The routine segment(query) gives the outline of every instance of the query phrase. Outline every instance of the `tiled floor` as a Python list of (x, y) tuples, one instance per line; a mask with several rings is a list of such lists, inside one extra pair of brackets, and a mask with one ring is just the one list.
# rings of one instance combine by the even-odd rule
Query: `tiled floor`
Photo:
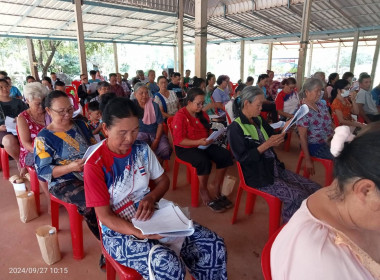
[[(36, 279), (40, 280), (50, 279), (59, 280), (63, 279), (82, 280), (106, 279), (106, 274), (98, 269), (98, 264), (100, 253), (100, 245), (84, 223), (84, 246), (85, 256), (83, 260), (77, 261), (72, 258), (70, 230), (68, 216), (64, 208), (60, 207), (60, 221), (59, 242), (62, 254), (62, 260), (51, 266), (45, 264), (41, 256), (35, 234), (35, 230), (40, 226), (51, 224), (50, 217), (47, 213), (47, 207), (44, 195), (41, 194), (41, 204), (42, 213), (40, 217), (25, 224), (19, 220), (19, 214), (16, 200), (11, 183), (2, 179), (1, 173), (0, 186), (1, 190), (0, 201), (1, 208), (0, 223), (1, 228), (0, 265), (0, 280), (31, 280)], [(238, 280), (246, 280), (263, 279), (261, 272), (260, 261), (261, 251), (268, 237), (268, 209), (264, 200), (258, 197), (253, 216), (244, 216), (245, 194), (243, 196), (237, 223), (231, 226), (231, 220), (233, 209), (221, 214), (214, 213), (204, 206), (190, 209), (192, 219), (206, 226), (215, 231), (224, 238), (227, 245), (228, 255), (228, 271), (229, 279)], [(186, 175), (184, 167), (180, 167), (178, 187), (175, 191), (169, 190), (165, 197), (178, 203), (183, 206), (190, 206), (190, 188), (186, 181)], [(284, 162), (287, 168), (294, 171), (299, 152), (298, 138), (294, 135), (290, 152), (284, 152), (280, 146), (277, 150), (278, 157)], [(321, 166), (317, 166), (318, 177), (312, 178), (320, 184), (324, 183), (324, 171)], [(16, 174), (15, 162), (10, 160), (11, 174)], [(237, 178), (237, 170), (235, 166), (227, 172)], [(29, 273), (28, 268), (40, 270), (41, 274)], [(236, 195), (237, 183), (234, 192), (230, 195), (233, 202)], [(169, 172), (168, 177), (172, 178), (173, 173)]]

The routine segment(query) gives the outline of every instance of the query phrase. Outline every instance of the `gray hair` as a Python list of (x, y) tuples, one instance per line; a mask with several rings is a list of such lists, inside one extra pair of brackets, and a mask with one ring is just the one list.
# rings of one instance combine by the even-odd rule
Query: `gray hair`
[(260, 87), (256, 86), (246, 86), (241, 92), (239, 96), (235, 99), (233, 109), (234, 116), (237, 117), (239, 116), (239, 112), (241, 112), (244, 107), (244, 104), (246, 100), (250, 103), (254, 102), (257, 96), (261, 95), (265, 95), (263, 91)]
[(49, 92), (47, 88), (39, 82), (33, 82), (25, 85), (24, 88), (23, 92), (24, 96), (28, 101), (32, 101), (36, 98), (43, 99), (47, 96)]
[(134, 87), (134, 93), (135, 93), (142, 87), (144, 87), (148, 89), (147, 85), (146, 84), (142, 82), (139, 82), (135, 84)]
[(101, 81), (100, 83), (99, 81), (96, 87), (97, 91), (98, 90), (103, 87), (108, 87), (111, 85), (106, 81)]
[(315, 89), (317, 87), (323, 88), (323, 83), (320, 79), (316, 78), (308, 78), (303, 85), (301, 91), (300, 89), (299, 95), (300, 99), (302, 99), (306, 97), (306, 91), (311, 91)]

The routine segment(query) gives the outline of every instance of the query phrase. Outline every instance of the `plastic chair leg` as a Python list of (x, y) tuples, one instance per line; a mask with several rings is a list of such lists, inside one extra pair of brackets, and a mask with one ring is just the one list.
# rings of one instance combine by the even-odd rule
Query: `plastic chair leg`
[(1, 155), (1, 162), (3, 174), (3, 178), (6, 180), (8, 180), (10, 176), (9, 172), (9, 160), (8, 155), (5, 149), (3, 148), (0, 149)]
[(271, 201), (267, 200), (268, 204), (269, 206), (270, 204), (269, 211), (269, 216), (270, 214), (269, 221), (269, 237), (277, 231), (280, 226), (281, 212), (282, 204), (280, 200), (275, 200)]
[(108, 259), (106, 257), (106, 279), (109, 280), (115, 280), (116, 278), (116, 271)]
[(239, 186), (236, 198), (234, 211), (233, 216), (231, 222), (231, 224), (234, 224), (236, 221), (239, 208), (241, 197), (243, 190), (240, 186)]
[(333, 165), (331, 161), (331, 163), (329, 162), (328, 164), (324, 164), (324, 165), (326, 172), (325, 177), (326, 175), (325, 180), (325, 186), (327, 186), (331, 185), (331, 184), (333, 180)]
[(179, 163), (176, 161), (174, 161), (173, 174), (173, 178), (172, 189), (175, 190), (177, 185), (177, 181), (179, 168)]
[(246, 205), (245, 212), (246, 215), (250, 215), (254, 212), (253, 211), (255, 205), (256, 199), (256, 195), (255, 195), (251, 193), (247, 193)]
[[(30, 176), (30, 182), (31, 190), (34, 192), (35, 196), (35, 200), (36, 204), (37, 212), (40, 213), (40, 188), (38, 178), (36, 173), (34, 172), (36, 171), (31, 171), (33, 172), (29, 172)], [(28, 171), (30, 170), (28, 167)]]
[(84, 257), (83, 242), (83, 235), (82, 220), (82, 216), (77, 212), (77, 208), (76, 206), (68, 208), (67, 210), (69, 213), (70, 226), (72, 242), (73, 254), (73, 258), (79, 260), (83, 258)]
[(191, 183), (192, 178), (191, 175), (192, 177), (191, 171), (192, 171), (190, 167), (186, 166), (186, 174), (187, 182), (190, 183)]
[(195, 208), (199, 206), (199, 182), (196, 170), (195, 168), (192, 168), (191, 173), (191, 203), (192, 207), (196, 207)]
[(52, 226), (56, 228), (57, 232), (59, 229), (59, 204), (51, 199), (51, 214)]

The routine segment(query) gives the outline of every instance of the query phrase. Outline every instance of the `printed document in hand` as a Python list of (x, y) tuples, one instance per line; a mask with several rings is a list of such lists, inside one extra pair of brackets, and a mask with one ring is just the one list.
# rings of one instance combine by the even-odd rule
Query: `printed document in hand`
[[(205, 140), (216, 140), (219, 136), (223, 134), (225, 130), (225, 128), (223, 127), (216, 131), (211, 132), (213, 133)], [(201, 145), (197, 147), (200, 149), (205, 149), (211, 145), (211, 144), (205, 146)]]
[(305, 104), (303, 104), (297, 111), (294, 115), (294, 116), (289, 123), (289, 125), (283, 129), (282, 133), (286, 133), (290, 128), (292, 126), (298, 121), (304, 117), (309, 111), (309, 109), (307, 105)]
[(99, 148), (106, 139), (103, 140), (94, 145), (89, 146), (85, 153), (83, 157), (86, 161), (87, 163), (87, 159)]
[(181, 210), (179, 207), (171, 203), (163, 208), (156, 210), (153, 215), (149, 220), (145, 221), (137, 220), (133, 217), (132, 222), (135, 227), (141, 230), (144, 235), (154, 234), (158, 234), (164, 237), (168, 237), (191, 236), (194, 232), (194, 228), (192, 220), (189, 220)]
[(16, 123), (15, 119), (10, 117), (6, 116), (5, 120), (5, 124), (7, 132), (11, 132), (13, 135), (17, 135), (16, 124)]
[(270, 126), (274, 129), (276, 129), (284, 127), (285, 123), (284, 121), (278, 121), (278, 122), (270, 124)]

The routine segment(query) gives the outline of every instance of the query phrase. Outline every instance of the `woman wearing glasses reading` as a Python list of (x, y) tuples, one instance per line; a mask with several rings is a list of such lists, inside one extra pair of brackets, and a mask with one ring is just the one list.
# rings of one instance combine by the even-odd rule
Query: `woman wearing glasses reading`
[[(196, 168), (199, 182), (200, 195), (205, 205), (209, 206), (214, 212), (222, 212), (227, 208), (232, 207), (232, 203), (224, 196), (221, 196), (221, 187), (227, 167), (233, 165), (231, 155), (226, 149), (212, 144), (213, 140), (206, 140), (210, 134), (210, 120), (206, 113), (202, 110), (205, 100), (205, 93), (199, 88), (192, 88), (187, 94), (187, 105), (178, 111), (174, 117), (172, 125), (173, 137), (173, 142), (175, 146), (176, 155), (182, 160), (191, 163), (192, 166)], [(211, 171), (212, 161), (216, 163), (216, 171), (215, 178), (209, 189), (207, 188), (209, 175)], [(198, 146), (206, 146), (209, 145), (206, 149), (199, 149)]]
[(72, 120), (74, 110), (67, 95), (61, 91), (52, 91), (45, 99), (46, 112), (51, 116), (52, 122), (45, 128), (40, 131), (34, 143), (34, 148), (35, 166), (38, 176), (42, 178), (48, 182), (49, 192), (59, 199), (65, 202), (75, 204), (78, 208), (78, 212), (83, 215), (91, 231), (99, 240), (99, 233), (95, 213), (93, 208), (87, 208), (85, 200), (83, 176), (84, 161), (83, 156), (89, 146), (96, 143), (91, 131), (85, 122), (81, 120)]

